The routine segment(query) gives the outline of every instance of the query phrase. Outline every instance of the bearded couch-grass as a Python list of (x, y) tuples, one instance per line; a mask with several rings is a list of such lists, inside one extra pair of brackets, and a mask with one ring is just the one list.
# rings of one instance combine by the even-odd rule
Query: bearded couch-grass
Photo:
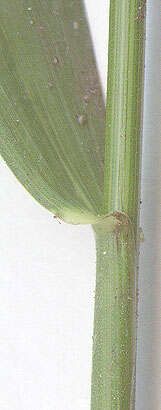
[(6, 1), (2, 0), (0, 7), (1, 16), (0, 35), (1, 60), (0, 69), (0, 153), (17, 178), (34, 198), (56, 216), (68, 223), (77, 224), (91, 224), (95, 233), (97, 258), (93, 348), (91, 403), (91, 410), (104, 410), (113, 409), (128, 410), (135, 408), (135, 374), (137, 311), (137, 272), (139, 239), (138, 230), (140, 183), (140, 168), (143, 100), (145, 20), (146, 0), (110, 0), (110, 22), (108, 64), (107, 105), (105, 110), (100, 84), (84, 7), (83, 1), (54, 0)]

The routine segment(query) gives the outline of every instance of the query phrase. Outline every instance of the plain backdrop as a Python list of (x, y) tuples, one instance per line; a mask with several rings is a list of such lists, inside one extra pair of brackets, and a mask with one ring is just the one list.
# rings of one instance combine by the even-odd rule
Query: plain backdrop
[[(0, 410), (90, 410), (90, 385), (93, 317), (95, 277), (95, 247), (93, 234), (90, 227), (75, 227), (65, 224), (59, 224), (48, 211), (42, 208), (30, 197), (1, 159), (0, 164), (0, 329)], [(160, 250), (161, 246), (160, 227), (161, 182), (160, 117), (159, 113), (160, 97), (159, 84), (160, 72), (159, 20), (160, 0), (148, 0), (145, 93), (143, 161), (141, 223), (146, 241), (141, 245), (139, 287), (139, 310), (137, 372), (137, 393), (136, 410), (159, 410), (161, 406), (159, 399), (160, 374), (159, 370), (160, 356), (159, 342), (160, 316), (161, 311), (159, 303), (160, 289)], [(108, 0), (86, 0), (87, 9), (104, 91), (106, 87), (108, 10)]]

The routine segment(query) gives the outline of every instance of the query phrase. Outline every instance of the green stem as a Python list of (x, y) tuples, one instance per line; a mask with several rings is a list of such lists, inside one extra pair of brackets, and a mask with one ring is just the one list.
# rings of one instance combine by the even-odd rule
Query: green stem
[(139, 237), (138, 232), (140, 189), (143, 102), (144, 64), (145, 23), (146, 0), (110, 0), (110, 22), (108, 64), (106, 135), (105, 177), (104, 184), (104, 213), (115, 215), (120, 222), (113, 232), (107, 232), (105, 221), (93, 226), (96, 240), (97, 258), (93, 348), (92, 382), (91, 401), (91, 410), (135, 410), (135, 373), (136, 351), (137, 307), (137, 273)]
[(109, 52), (108, 50), (108, 76), (107, 87), (106, 146), (104, 190), (104, 204), (105, 212), (109, 213), (120, 210), (128, 215), (134, 225), (135, 235), (137, 225), (139, 204), (140, 188), (140, 173), (142, 130), (143, 98), (144, 72), (144, 54), (145, 32), (145, 10), (146, 0), (111, 0), (110, 7)]
[(91, 410), (97, 410), (118, 409), (123, 410), (134, 409), (135, 372), (136, 332), (136, 274), (135, 270), (136, 262), (135, 260), (136, 254), (133, 229), (131, 223), (125, 215), (120, 214), (120, 219), (122, 223), (118, 229), (110, 233), (106, 233), (105, 226), (95, 225), (95, 232), (97, 256), (97, 270), (96, 281), (95, 304), (95, 316), (93, 342), (93, 360), (92, 387)]

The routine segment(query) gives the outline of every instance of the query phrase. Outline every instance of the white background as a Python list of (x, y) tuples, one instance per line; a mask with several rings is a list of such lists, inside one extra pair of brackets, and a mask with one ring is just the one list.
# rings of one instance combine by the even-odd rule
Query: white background
[[(1, 160), (0, 165), (0, 331), (0, 410), (90, 410), (90, 384), (93, 316), (95, 275), (95, 254), (93, 233), (90, 227), (73, 227), (53, 220), (52, 215), (36, 203), (24, 190)], [(159, 0), (152, 1), (148, 0), (146, 70), (144, 124), (144, 131), (141, 224), (144, 230), (145, 242), (141, 246), (141, 263), (139, 285), (140, 290), (138, 360), (137, 365), (137, 410), (159, 410), (159, 377), (159, 326), (160, 307), (159, 303), (160, 273), (160, 218), (159, 214), (161, 185), (160, 177), (161, 169), (159, 126), (159, 66)], [(107, 36), (108, 6), (106, 0), (86, 0), (104, 90), (106, 86)]]

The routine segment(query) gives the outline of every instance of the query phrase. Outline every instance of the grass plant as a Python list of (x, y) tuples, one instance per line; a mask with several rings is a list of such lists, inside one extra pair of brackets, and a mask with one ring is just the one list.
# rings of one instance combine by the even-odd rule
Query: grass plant
[(0, 75), (0, 153), (19, 181), (39, 203), (65, 222), (73, 224), (91, 224), (95, 233), (97, 255), (92, 374), (91, 401), (91, 410), (135, 410), (135, 377), (137, 314), (137, 277), (138, 265), (140, 182), (144, 73), (144, 56), (146, 0), (110, 0), (107, 97), (107, 103), (105, 108), (83, 1), (54, 0), (18, 0), (12, 1), (1, 0), (0, 10), (1, 14), (0, 39), (1, 56)]

